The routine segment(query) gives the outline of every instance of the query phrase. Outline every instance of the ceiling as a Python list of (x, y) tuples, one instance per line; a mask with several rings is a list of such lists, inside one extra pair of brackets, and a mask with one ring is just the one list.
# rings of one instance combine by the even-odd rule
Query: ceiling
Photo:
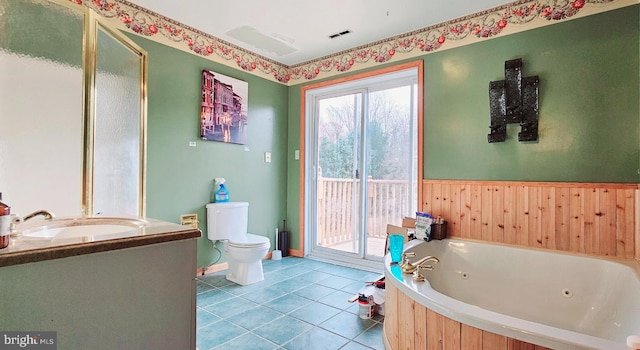
[[(222, 1), (200, 0), (176, 1), (130, 0), (130, 2), (245, 49), (285, 65), (290, 66), (309, 61), (408, 32), (479, 12), (512, 2), (503, 0), (344, 0), (340, 1), (332, 0), (317, 1), (301, 0), (268, 0)], [(350, 32), (332, 39), (328, 36), (348, 31)]]

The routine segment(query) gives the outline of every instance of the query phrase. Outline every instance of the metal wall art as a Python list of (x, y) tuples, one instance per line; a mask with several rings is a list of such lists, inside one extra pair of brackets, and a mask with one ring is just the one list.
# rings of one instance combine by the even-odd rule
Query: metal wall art
[(497, 81), (491, 81), (489, 84), (489, 91), (491, 122), (490, 128), (491, 132), (488, 136), (488, 143), (505, 141), (507, 133), (507, 124), (514, 123), (519, 123), (521, 127), (518, 137), (518, 141), (537, 141), (538, 137), (538, 121), (539, 115), (538, 94), (539, 76), (522, 77), (522, 59), (505, 60), (505, 80)]

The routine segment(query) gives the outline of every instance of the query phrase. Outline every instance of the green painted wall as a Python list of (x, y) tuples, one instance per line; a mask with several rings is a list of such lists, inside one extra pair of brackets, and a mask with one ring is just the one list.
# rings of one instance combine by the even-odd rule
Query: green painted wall
[[(425, 103), (424, 118), (424, 179), (449, 179), (637, 183), (640, 156), (639, 61), (639, 5), (625, 8), (452, 49), (440, 51), (417, 58), (424, 60)], [(507, 142), (490, 144), (486, 140), (490, 124), (488, 85), (491, 80), (504, 80), (504, 60), (523, 58), (523, 76), (536, 75), (540, 76), (540, 137), (537, 143), (521, 143), (517, 141), (518, 125), (509, 126)], [(299, 161), (290, 161), (288, 166), (287, 211), (290, 222), (297, 232), (299, 225)], [(300, 93), (303, 84), (289, 88), (289, 154), (300, 147)], [(291, 246), (299, 247), (299, 239), (295, 235)]]
[[(592, 182), (638, 182), (639, 149), (638, 144), (638, 72), (638, 5), (618, 10), (462, 47), (425, 56), (425, 84), (424, 177), (430, 179), (455, 179)], [(536, 75), (540, 77), (540, 101), (539, 141), (534, 143), (517, 142), (518, 124), (509, 128), (507, 142), (488, 144), (487, 139), (489, 118), (488, 81), (504, 79), (504, 60), (523, 58), (523, 76)]]
[[(218, 259), (219, 253), (214, 250), (212, 242), (206, 238), (206, 214), (205, 205), (209, 203), (214, 177), (226, 177), (231, 201), (249, 201), (249, 232), (270, 237), (273, 250), (276, 225), (281, 224), (286, 212), (287, 160), (285, 156), (287, 141), (287, 87), (161, 44), (135, 35), (128, 36), (148, 52), (148, 102), (147, 217), (178, 223), (182, 214), (197, 213), (204, 236), (198, 241), (198, 267), (207, 266)], [(241, 145), (199, 140), (200, 129), (201, 72), (205, 68), (249, 83), (248, 130), (248, 145)], [(264, 163), (264, 155), (267, 151), (272, 152), (272, 163)], [(189, 141), (197, 141), (197, 147), (188, 147)], [(219, 262), (227, 260), (223, 256)]]

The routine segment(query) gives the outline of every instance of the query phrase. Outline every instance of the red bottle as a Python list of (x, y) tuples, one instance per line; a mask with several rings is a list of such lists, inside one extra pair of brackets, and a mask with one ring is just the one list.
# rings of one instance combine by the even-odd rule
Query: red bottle
[(10, 213), (10, 207), (7, 205), (1, 202), (2, 198), (2, 193), (0, 193), (0, 249), (6, 248), (9, 244), (10, 230), (10, 220), (11, 222)]

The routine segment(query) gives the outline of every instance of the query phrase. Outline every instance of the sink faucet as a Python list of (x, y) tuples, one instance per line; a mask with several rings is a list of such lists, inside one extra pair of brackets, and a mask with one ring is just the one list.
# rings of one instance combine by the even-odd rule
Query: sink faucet
[(12, 215), (12, 218), (10, 224), (10, 233), (13, 234), (17, 232), (17, 224), (22, 223), (33, 218), (37, 216), (43, 216), (45, 220), (50, 220), (56, 217), (54, 214), (47, 210), (38, 210), (23, 217), (17, 216)]
[(54, 214), (47, 210), (38, 210), (23, 217), (21, 221), (23, 222), (31, 219), (37, 216), (43, 216), (45, 220), (50, 220), (54, 218), (55, 216)]

